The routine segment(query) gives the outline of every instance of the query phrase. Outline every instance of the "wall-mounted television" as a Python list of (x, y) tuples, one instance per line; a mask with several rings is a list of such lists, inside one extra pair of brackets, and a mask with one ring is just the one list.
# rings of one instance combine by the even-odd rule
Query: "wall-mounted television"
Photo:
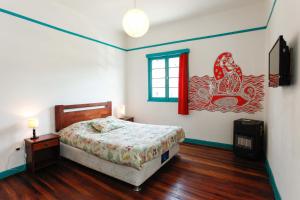
[(286, 42), (283, 37), (284, 36), (280, 36), (271, 50), (270, 49), (269, 56), (269, 87), (275, 87), (289, 85), (291, 84), (291, 77), (290, 56), (290, 50), (286, 43)]

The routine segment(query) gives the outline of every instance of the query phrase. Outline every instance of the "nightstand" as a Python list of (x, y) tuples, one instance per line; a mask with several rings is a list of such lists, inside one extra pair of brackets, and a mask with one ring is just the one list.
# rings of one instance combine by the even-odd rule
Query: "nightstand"
[(27, 167), (31, 172), (35, 172), (37, 170), (48, 166), (57, 162), (59, 158), (60, 152), (60, 144), (59, 140), (60, 136), (55, 134), (48, 134), (46, 135), (42, 135), (38, 137), (40, 138), (34, 139), (25, 139), (26, 159)]
[(134, 122), (134, 117), (126, 116), (118, 118), (122, 120)]

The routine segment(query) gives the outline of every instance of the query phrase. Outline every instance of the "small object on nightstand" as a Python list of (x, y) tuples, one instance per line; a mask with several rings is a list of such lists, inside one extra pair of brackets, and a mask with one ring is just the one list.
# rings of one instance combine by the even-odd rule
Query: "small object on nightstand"
[(37, 139), (38, 137), (36, 135), (36, 128), (37, 128), (39, 123), (37, 119), (31, 118), (33, 119), (29, 119), (28, 122), (28, 127), (33, 129), (33, 137), (30, 139)]
[(122, 120), (134, 122), (134, 117), (126, 116), (118, 118)]
[(60, 152), (60, 144), (59, 140), (60, 136), (55, 134), (49, 134), (45, 135), (41, 135), (39, 138), (35, 139), (30, 139), (32, 138), (25, 139), (25, 145), (27, 157), (26, 158), (27, 167), (31, 172), (35, 172), (37, 170), (48, 166), (57, 162), (59, 158)]

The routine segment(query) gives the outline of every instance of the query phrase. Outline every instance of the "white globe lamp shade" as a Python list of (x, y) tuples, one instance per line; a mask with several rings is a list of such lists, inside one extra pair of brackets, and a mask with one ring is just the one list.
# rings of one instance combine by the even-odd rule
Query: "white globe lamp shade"
[(139, 9), (130, 9), (132, 10), (128, 10), (125, 15), (124, 15), (122, 24), (125, 32), (130, 36), (136, 38), (143, 36), (148, 30), (149, 28), (149, 20), (145, 12)]

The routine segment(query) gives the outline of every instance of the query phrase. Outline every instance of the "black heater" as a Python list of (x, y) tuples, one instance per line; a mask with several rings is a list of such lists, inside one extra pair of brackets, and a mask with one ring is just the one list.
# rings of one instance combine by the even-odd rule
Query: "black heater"
[(240, 119), (234, 121), (234, 137), (233, 146), (234, 153), (238, 156), (253, 159), (259, 159), (263, 158), (263, 148), (264, 126), (264, 122), (262, 121), (246, 119)]

